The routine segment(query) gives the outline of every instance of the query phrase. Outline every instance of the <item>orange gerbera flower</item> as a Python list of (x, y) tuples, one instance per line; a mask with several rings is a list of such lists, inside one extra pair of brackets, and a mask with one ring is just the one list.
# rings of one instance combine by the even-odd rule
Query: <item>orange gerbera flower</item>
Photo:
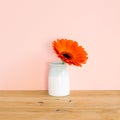
[(52, 43), (54, 51), (55, 51), (59, 58), (63, 59), (62, 60), (70, 65), (72, 64), (78, 66), (83, 66), (80, 64), (85, 64), (87, 59), (88, 59), (87, 54), (87, 53), (82, 46), (79, 46), (77, 42), (72, 40), (62, 39), (57, 39), (57, 41), (53, 41), (53, 43)]

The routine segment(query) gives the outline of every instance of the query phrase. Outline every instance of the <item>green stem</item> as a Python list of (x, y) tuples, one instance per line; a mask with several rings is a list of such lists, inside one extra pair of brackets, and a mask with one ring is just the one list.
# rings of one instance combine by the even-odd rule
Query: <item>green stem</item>
[(62, 60), (62, 64), (65, 64), (64, 60), (63, 62)]

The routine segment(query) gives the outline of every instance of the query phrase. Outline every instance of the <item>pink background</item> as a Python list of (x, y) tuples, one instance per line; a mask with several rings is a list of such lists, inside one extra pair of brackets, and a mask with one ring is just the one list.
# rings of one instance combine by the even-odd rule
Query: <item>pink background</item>
[(88, 63), (82, 66), (84, 67), (68, 66), (70, 77), (70, 81), (71, 89), (76, 90), (91, 90), (99, 89), (103, 90), (107, 89), (120, 89), (120, 0), (0, 0), (0, 89), (3, 90), (23, 90), (27, 89), (36, 90), (43, 90), (47, 89), (47, 82), (49, 62), (55, 61), (59, 61), (52, 49), (51, 45), (52, 41), (58, 38), (64, 38), (71, 39), (76, 41), (85, 48), (89, 55)]

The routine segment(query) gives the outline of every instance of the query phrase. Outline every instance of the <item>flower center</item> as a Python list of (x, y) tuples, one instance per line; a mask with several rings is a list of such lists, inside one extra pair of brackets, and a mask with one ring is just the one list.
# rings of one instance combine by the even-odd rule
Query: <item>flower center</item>
[(62, 54), (65, 58), (70, 59), (72, 58), (71, 54), (64, 52)]

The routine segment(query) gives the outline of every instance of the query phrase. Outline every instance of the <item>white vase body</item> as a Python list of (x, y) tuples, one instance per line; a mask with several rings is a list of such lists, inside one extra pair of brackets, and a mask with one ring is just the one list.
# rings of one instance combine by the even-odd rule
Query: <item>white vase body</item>
[(70, 85), (69, 81), (70, 83), (69, 79), (69, 75), (68, 71), (67, 66), (65, 63), (61, 63), (53, 62), (55, 63), (50, 63), (50, 67), (48, 79), (48, 91), (49, 95), (54, 96), (65, 96), (70, 94), (70, 88), (69, 83)]

